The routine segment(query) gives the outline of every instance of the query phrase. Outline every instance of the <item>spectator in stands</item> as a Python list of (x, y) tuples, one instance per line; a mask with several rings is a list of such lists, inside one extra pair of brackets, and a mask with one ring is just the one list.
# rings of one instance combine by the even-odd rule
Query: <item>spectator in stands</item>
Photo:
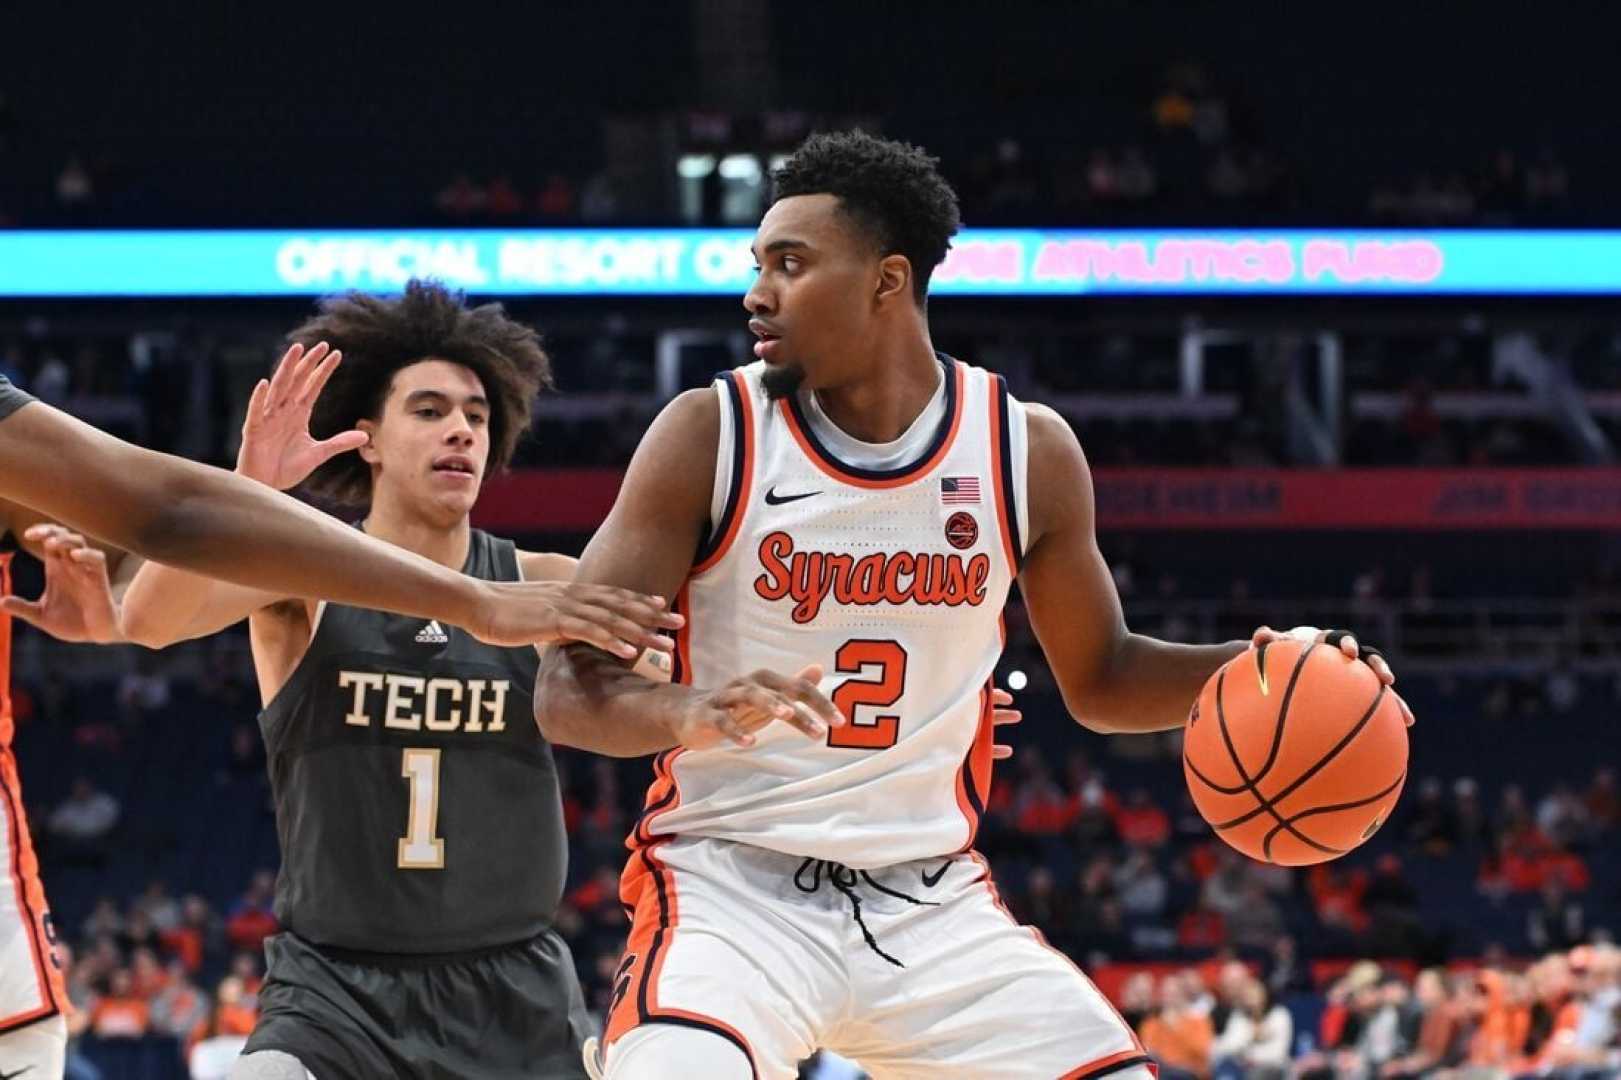
[(82, 1054), (81, 1039), (90, 1026), (91, 1013), (95, 1003), (95, 996), (78, 963), (74, 950), (65, 941), (57, 945), (57, 954), (62, 966), (70, 1007), (66, 1012), (68, 1042), (65, 1051), (64, 1080), (102, 1080), (102, 1072)]
[(1148, 1016), (1138, 1030), (1144, 1046), (1160, 1065), (1160, 1080), (1202, 1080), (1209, 1076), (1209, 1066), (1214, 1033), (1210, 1017), (1194, 1007), (1187, 982), (1179, 973), (1171, 973), (1161, 978), (1159, 1008)]
[(1581, 1016), (1581, 1006), (1572, 998), (1573, 988), (1570, 964), (1564, 955), (1549, 955), (1532, 965), (1528, 972), (1532, 999), (1527, 1039), (1522, 1051), (1526, 1070), (1541, 1074), (1550, 1067), (1557, 1048), (1570, 1042)]
[(1148, 851), (1138, 848), (1130, 853), (1114, 873), (1114, 888), (1126, 916), (1144, 920), (1155, 919), (1162, 915), (1166, 907), (1168, 896), (1168, 887), (1165, 877), (1158, 869)]
[(134, 910), (142, 913), (154, 929), (160, 934), (179, 925), (181, 918), (181, 904), (169, 893), (167, 883), (160, 879), (154, 879), (134, 905)]
[(1605, 1076), (1605, 1070), (1621, 1069), (1621, 950), (1612, 944), (1573, 950), (1571, 961), (1573, 972), (1580, 981), (1580, 1014), (1571, 1038), (1553, 1051), (1551, 1057), (1554, 1064), (1567, 1068), (1576, 1076)]
[(1143, 788), (1135, 788), (1128, 795), (1125, 803), (1116, 814), (1115, 823), (1121, 842), (1130, 845), (1158, 849), (1166, 843), (1170, 835), (1170, 821), (1165, 812), (1154, 803), (1148, 791)]
[(130, 971), (120, 968), (112, 973), (108, 981), (107, 992), (95, 1002), (91, 1016), (91, 1030), (98, 1039), (138, 1038), (146, 1034), (149, 1024), (150, 1006), (135, 992)]
[(1079, 813), (1078, 799), (1065, 793), (1054, 780), (1050, 769), (1042, 754), (1033, 754), (1024, 759), (1021, 778), (1013, 807), (1015, 825), (1019, 832), (1031, 837), (1056, 836), (1072, 825)]
[(1409, 820), (1405, 833), (1407, 843), (1430, 856), (1443, 857), (1458, 844), (1457, 823), (1445, 800), (1444, 788), (1440, 778), (1428, 777), (1421, 782), (1412, 808), (1408, 811)]
[(81, 926), (81, 938), (86, 940), (104, 937), (122, 936), (124, 920), (115, 900), (108, 896), (103, 896), (98, 899), (94, 908)]
[(242, 980), (235, 976), (228, 976), (220, 982), (214, 998), (212, 1011), (187, 1054), (192, 1080), (225, 1080), (244, 1046), (257, 1018), (256, 1009), (246, 1003)]
[(1146, 971), (1138, 971), (1127, 978), (1120, 990), (1119, 1010), (1121, 1017), (1134, 1030), (1141, 1030), (1143, 1024), (1156, 1008), (1154, 975)]
[(1419, 1016), (1411, 1007), (1411, 995), (1405, 982), (1398, 975), (1385, 975), (1381, 983), (1367, 992), (1366, 1017), (1352, 1052), (1359, 1076), (1377, 1076), (1386, 1064), (1403, 1056), (1417, 1039)]
[(1236, 908), (1225, 915), (1231, 942), (1241, 948), (1259, 951), (1270, 949), (1275, 941), (1285, 933), (1285, 921), (1281, 909), (1268, 893), (1260, 880), (1252, 876), (1245, 879), (1240, 895), (1241, 901)]
[(179, 961), (188, 973), (195, 975), (201, 970), (208, 959), (217, 954), (222, 945), (223, 937), (219, 921), (203, 898), (194, 894), (185, 896), (181, 904), (181, 919), (180, 924), (160, 934), (160, 942), (164, 950)]
[(131, 989), (135, 995), (149, 1002), (158, 997), (171, 981), (170, 975), (161, 965), (152, 949), (144, 947), (133, 950), (130, 963)]
[(1596, 771), (1593, 779), (1583, 796), (1584, 809), (1595, 830), (1602, 833), (1621, 825), (1621, 787), (1617, 780), (1617, 770), (1610, 766), (1603, 766)]
[(1264, 984), (1252, 978), (1245, 981), (1220, 1033), (1215, 1037), (1211, 1050), (1212, 1080), (1279, 1080), (1286, 1075), (1291, 1059), (1293, 1036), (1293, 1022), (1288, 1012), (1280, 1005), (1272, 1004)]
[(1541, 902), (1527, 914), (1527, 939), (1538, 952), (1569, 949), (1586, 939), (1585, 910), (1579, 899), (1568, 895), (1562, 882), (1557, 876), (1546, 881), (1541, 890)]
[(64, 855), (72, 861), (84, 861), (99, 864), (105, 857), (105, 840), (119, 822), (121, 806), (112, 795), (100, 790), (86, 777), (80, 776), (73, 781), (70, 795), (49, 817), (47, 827), (53, 846), (53, 852)]
[(227, 941), (238, 950), (258, 952), (264, 939), (278, 930), (278, 924), (273, 911), (275, 876), (273, 871), (261, 870), (256, 872), (248, 889), (230, 909), (225, 926)]
[(1461, 777), (1453, 783), (1453, 817), (1456, 823), (1460, 845), (1466, 850), (1480, 854), (1491, 849), (1491, 828), (1479, 797), (1478, 783), (1472, 777)]
[(1271, 946), (1271, 961), (1266, 973), (1266, 985), (1275, 1000), (1283, 1000), (1293, 994), (1309, 992), (1313, 986), (1309, 970), (1301, 960), (1297, 943), (1293, 937), (1285, 934), (1278, 936)]
[(1407, 955), (1416, 948), (1419, 929), (1417, 912), (1418, 894), (1406, 877), (1399, 856), (1387, 853), (1377, 860), (1375, 872), (1362, 894), (1361, 902), (1370, 919), (1369, 933), (1372, 947), (1376, 954), (1393, 955)]
[(1420, 973), (1415, 982), (1414, 997), (1421, 1019), (1416, 1037), (1407, 1052), (1386, 1062), (1376, 1074), (1385, 1080), (1416, 1080), (1436, 1069), (1457, 1064), (1461, 1059), (1458, 1036), (1459, 1026), (1454, 1007), (1448, 996), (1444, 974), (1434, 968)]
[(209, 996), (191, 981), (183, 967), (177, 962), (170, 967), (168, 983), (152, 1001), (151, 1026), (154, 1032), (172, 1037), (184, 1046), (191, 1045), (206, 1027), (212, 1010), (212, 1003)]

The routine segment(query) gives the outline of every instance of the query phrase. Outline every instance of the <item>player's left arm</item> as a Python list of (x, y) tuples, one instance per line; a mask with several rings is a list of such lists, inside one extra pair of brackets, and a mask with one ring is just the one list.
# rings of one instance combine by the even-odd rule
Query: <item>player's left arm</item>
[(1181, 727), (1206, 678), (1218, 667), (1247, 647), (1247, 642), (1234, 641), (1213, 645), (1184, 645), (1160, 641), (1128, 630), (1115, 583), (1096, 542), (1093, 487), (1089, 467), (1074, 433), (1060, 416), (1042, 405), (1027, 405), (1029, 458), (1028, 473), (1030, 543), (1019, 581), (1033, 628), (1071, 715), (1086, 728), (1104, 733), (1147, 732)]
[[(1027, 404), (1029, 454), (1028, 481), (1031, 542), (1019, 580), (1032, 625), (1071, 715), (1084, 726), (1103, 733), (1148, 732), (1181, 728), (1205, 681), (1219, 666), (1253, 644), (1283, 635), (1263, 626), (1252, 640), (1203, 645), (1166, 642), (1129, 631), (1114, 581), (1096, 542), (1094, 488), (1088, 463), (1070, 426), (1048, 407)], [(1386, 684), (1395, 680), (1383, 658), (1370, 656), (1370, 664)], [(1355, 638), (1347, 636), (1338, 645), (1353, 658), (1360, 656)]]
[(567, 555), (519, 550), (517, 556), (524, 581), (573, 581), (578, 563), (578, 559)]

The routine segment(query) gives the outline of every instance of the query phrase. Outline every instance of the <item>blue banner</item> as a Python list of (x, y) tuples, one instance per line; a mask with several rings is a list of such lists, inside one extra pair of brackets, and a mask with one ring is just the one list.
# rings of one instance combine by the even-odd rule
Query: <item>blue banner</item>
[[(0, 231), (0, 298), (93, 297), (313, 296), (348, 289), (390, 292), (414, 276), (437, 278), (479, 296), (742, 295), (753, 277), (750, 230), (604, 230), (310, 231)], [(1261, 294), (1621, 294), (1621, 231), (1508, 231), (966, 230), (934, 277), (934, 294), (995, 296)]]

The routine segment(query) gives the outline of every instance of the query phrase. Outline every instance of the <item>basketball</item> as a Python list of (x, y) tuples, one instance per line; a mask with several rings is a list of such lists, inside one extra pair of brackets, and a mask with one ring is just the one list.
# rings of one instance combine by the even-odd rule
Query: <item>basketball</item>
[(1370, 838), (1388, 817), (1401, 792), (1408, 765), (1408, 733), (1397, 699), (1368, 665), (1331, 646), (1284, 639), (1245, 651), (1214, 673), (1202, 689), (1185, 730), (1184, 769), (1194, 804), (1220, 837), (1237, 850), (1257, 860), (1287, 866), (1312, 865), (1342, 856)]

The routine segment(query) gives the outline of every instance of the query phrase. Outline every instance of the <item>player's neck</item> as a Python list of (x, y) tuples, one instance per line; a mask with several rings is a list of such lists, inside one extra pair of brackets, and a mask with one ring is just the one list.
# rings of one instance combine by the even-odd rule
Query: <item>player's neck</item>
[(365, 519), (364, 530), (373, 537), (396, 545), (454, 570), (459, 570), (465, 565), (470, 545), (470, 518), (465, 515), (449, 526), (431, 521), (408, 507), (378, 492)]
[(925, 326), (919, 335), (907, 335), (898, 348), (886, 351), (875, 350), (861, 367), (865, 373), (860, 379), (815, 391), (817, 401), (826, 417), (846, 434), (865, 443), (884, 444), (900, 438), (924, 411), (939, 385), (942, 371)]

